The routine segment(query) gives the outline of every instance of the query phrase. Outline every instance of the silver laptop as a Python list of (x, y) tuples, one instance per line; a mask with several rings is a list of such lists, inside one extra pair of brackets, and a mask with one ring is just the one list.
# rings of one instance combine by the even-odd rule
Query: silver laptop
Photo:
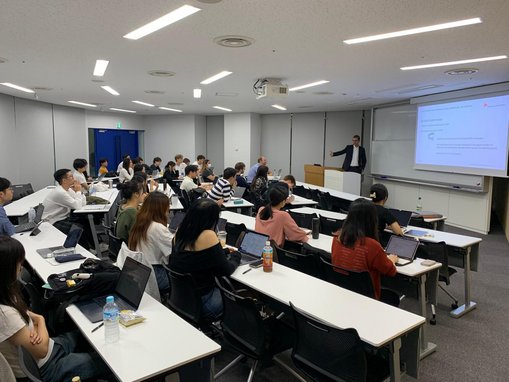
[(234, 193), (232, 197), (232, 199), (241, 199), (243, 196), (245, 192), (246, 188), (244, 187), (239, 187), (239, 186), (235, 188)]
[(269, 240), (269, 236), (257, 232), (251, 231), (246, 231), (239, 246), (238, 250), (241, 255), (241, 264), (251, 263), (252, 262), (261, 259), (265, 243)]
[(44, 210), (44, 206), (43, 204), (39, 204), (36, 208), (36, 214), (34, 220), (31, 222), (29, 222), (15, 226), (15, 233), (18, 233), (32, 231), (36, 229), (40, 224), (42, 221), (42, 215)]
[(82, 228), (76, 225), (72, 225), (70, 230), (62, 246), (58, 246), (47, 248), (37, 249), (36, 251), (42, 256), (40, 257), (46, 258), (50, 257), (53, 252), (66, 249), (72, 250), (77, 246), (83, 232)]
[(410, 264), (414, 259), (419, 245), (419, 241), (411, 238), (408, 238), (395, 235), (392, 235), (389, 240), (389, 241), (385, 250), (387, 254), (394, 254), (399, 257), (398, 261), (395, 265), (400, 266)]

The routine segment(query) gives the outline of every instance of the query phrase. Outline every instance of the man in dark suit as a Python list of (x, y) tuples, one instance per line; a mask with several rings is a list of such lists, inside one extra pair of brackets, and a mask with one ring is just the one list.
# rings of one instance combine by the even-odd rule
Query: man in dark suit
[(348, 145), (342, 150), (335, 152), (330, 151), (330, 156), (332, 157), (341, 155), (346, 153), (345, 159), (342, 167), (345, 172), (355, 172), (361, 174), (365, 167), (367, 162), (366, 156), (364, 148), (360, 146), (360, 138), (358, 135), (354, 135), (352, 139), (352, 145)]

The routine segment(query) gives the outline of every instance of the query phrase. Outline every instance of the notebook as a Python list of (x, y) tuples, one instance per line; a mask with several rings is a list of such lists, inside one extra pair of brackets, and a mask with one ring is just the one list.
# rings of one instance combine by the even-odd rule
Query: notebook
[(388, 209), (397, 220), (404, 233), (408, 230), (407, 227), (409, 224), (412, 215), (412, 211), (401, 210), (393, 209)]
[(239, 187), (239, 186), (235, 188), (234, 193), (232, 196), (232, 199), (241, 199), (243, 196), (245, 192), (246, 188), (244, 187)]
[(39, 204), (36, 208), (36, 215), (33, 221), (34, 222), (29, 222), (15, 226), (15, 233), (19, 233), (23, 232), (32, 231), (36, 229), (40, 224), (42, 219), (42, 215), (44, 210), (44, 206), (43, 204)]
[(48, 258), (48, 255), (52, 255), (54, 251), (58, 250), (67, 249), (71, 249), (77, 246), (82, 234), (83, 230), (82, 228), (76, 225), (72, 225), (70, 230), (63, 245), (54, 247), (39, 249), (35, 250), (44, 258)]
[(251, 231), (246, 231), (239, 246), (238, 250), (241, 255), (241, 264), (251, 263), (252, 262), (260, 259), (266, 242), (269, 240), (269, 236), (257, 232)]
[(95, 298), (87, 301), (80, 301), (75, 304), (82, 313), (93, 323), (102, 321), (103, 317), (103, 308), (106, 302), (106, 297), (112, 295), (120, 311), (123, 310), (131, 310), (135, 311), (138, 309), (151, 273), (152, 269), (127, 256), (119, 277), (114, 293)]
[(410, 264), (414, 260), (419, 243), (417, 240), (410, 238), (403, 237), (395, 235), (392, 235), (389, 240), (389, 241), (385, 250), (387, 254), (394, 254), (399, 257), (398, 261), (396, 265), (400, 266)]

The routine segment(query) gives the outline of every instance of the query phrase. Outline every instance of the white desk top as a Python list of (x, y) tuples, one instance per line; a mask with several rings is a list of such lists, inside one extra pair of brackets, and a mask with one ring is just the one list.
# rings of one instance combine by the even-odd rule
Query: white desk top
[(347, 216), (346, 214), (331, 211), (314, 208), (305, 207), (301, 207), (301, 208), (292, 209), (292, 211), (299, 213), (312, 214), (317, 214), (322, 216), (328, 218), (339, 220), (345, 220)]
[(294, 197), (294, 201), (289, 205), (293, 206), (302, 206), (317, 205), (318, 203), (316, 201), (299, 196), (294, 194), (293, 197)]
[(244, 224), (248, 229), (253, 230), (255, 229), (255, 218), (245, 215), (237, 213), (230, 211), (221, 211), (220, 217), (227, 220), (228, 222), (236, 224)]
[(104, 340), (104, 327), (92, 333), (92, 329), (99, 325), (91, 323), (74, 304), (67, 308), (67, 312), (87, 339), (108, 365), (120, 381), (125, 382), (141, 381), (162, 373), (168, 372), (181, 366), (199, 359), (210, 356), (220, 351), (221, 347), (198, 330), (145, 293), (138, 311), (147, 319), (142, 323), (126, 328), (120, 325), (120, 339), (118, 343), (106, 344)]
[[(225, 203), (223, 203), (223, 207), (228, 208), (243, 208), (252, 207), (255, 205), (250, 202), (244, 199), (241, 199), (242, 200), (242, 204), (234, 204), (234, 200), (232, 199)], [(239, 199), (236, 199), (237, 202)]]
[(100, 197), (109, 201), (109, 204), (88, 205), (80, 209), (74, 211), (74, 213), (80, 214), (81, 213), (107, 213), (115, 201), (119, 192), (116, 188), (112, 188), (105, 191), (100, 192), (96, 192), (93, 196)]
[[(62, 273), (79, 267), (84, 260), (80, 260), (63, 263), (57, 265), (53, 265), (39, 255), (35, 250), (45, 248), (63, 245), (66, 238), (65, 234), (61, 232), (50, 224), (45, 222), (38, 226), (41, 232), (36, 236), (31, 236), (27, 233), (16, 234), (13, 237), (21, 242), (25, 249), (26, 255), (26, 259), (41, 279), (46, 281), (49, 275), (56, 273)], [(96, 257), (79, 245), (76, 248), (76, 252), (81, 254), (86, 257), (96, 258)]]
[(44, 188), (22, 198), (16, 201), (10, 203), (4, 207), (7, 215), (13, 217), (22, 216), (28, 213), (29, 209), (38, 205), (43, 202), (46, 197), (55, 187), (53, 186), (49, 186)]
[(262, 268), (254, 269), (246, 274), (242, 273), (250, 266), (242, 265), (232, 274), (232, 278), (250, 287), (287, 305), (291, 302), (298, 308), (338, 328), (355, 328), (363, 341), (376, 347), (380, 347), (425, 323), (425, 318), (339, 287), (330, 283), (275, 263), (271, 273), (264, 273)]
[(455, 234), (442, 231), (437, 231), (429, 229), (418, 227), (409, 226), (406, 228), (422, 231), (426, 231), (429, 235), (417, 238), (421, 241), (426, 242), (437, 242), (444, 241), (448, 245), (453, 247), (462, 248), (466, 248), (480, 243), (483, 240), (480, 238)]

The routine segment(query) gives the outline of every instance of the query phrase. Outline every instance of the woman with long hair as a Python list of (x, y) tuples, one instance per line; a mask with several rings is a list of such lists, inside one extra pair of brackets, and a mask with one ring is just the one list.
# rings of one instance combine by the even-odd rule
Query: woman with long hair
[(170, 258), (170, 269), (180, 273), (190, 273), (193, 277), (202, 300), (202, 309), (204, 317), (215, 319), (221, 315), (223, 308), (220, 292), (215, 286), (215, 276), (230, 276), (240, 263), (240, 255), (236, 252), (232, 253), (227, 249), (222, 248), (216, 234), (215, 230), (220, 214), (220, 207), (212, 199), (204, 198), (198, 200), (191, 206), (175, 234), (173, 252)]
[(387, 255), (378, 241), (378, 221), (376, 208), (373, 203), (363, 198), (359, 198), (351, 204), (347, 217), (341, 229), (339, 237), (333, 239), (331, 252), (332, 264), (351, 271), (368, 271), (371, 277), (375, 293), (375, 298), (396, 306), (400, 303), (396, 296), (395, 300), (392, 294), (386, 293), (381, 288), (381, 275), (393, 276), (397, 273), (395, 265), (398, 259), (397, 255)]
[(269, 168), (266, 166), (260, 165), (257, 170), (255, 177), (254, 177), (250, 187), (252, 198), (253, 203), (255, 204), (255, 211), (259, 209), (264, 203), (264, 196), (267, 190), (268, 184), (268, 174)]
[(141, 252), (148, 262), (152, 265), (160, 291), (169, 289), (169, 281), (167, 273), (161, 263), (167, 264), (172, 250), (172, 236), (167, 228), (169, 208), (170, 204), (169, 199), (165, 194), (156, 191), (149, 194), (145, 199), (137, 214), (135, 222), (131, 229), (128, 242), (129, 250)]
[(119, 208), (118, 214), (115, 226), (115, 235), (127, 243), (131, 229), (135, 222), (139, 206), (142, 203), (146, 196), (143, 189), (143, 184), (133, 180), (125, 183), (118, 183), (117, 188), (121, 193), (121, 197), (123, 201)]
[(402, 236), (404, 234), (397, 220), (389, 210), (384, 207), (385, 204), (388, 198), (388, 191), (385, 185), (381, 184), (373, 184), (370, 189), (370, 197), (375, 205), (377, 212), (378, 219), (378, 223), (379, 239), (383, 238), (385, 228), (388, 227), (396, 234)]
[(134, 173), (132, 160), (129, 158), (125, 158), (122, 163), (122, 167), (119, 172), (119, 183), (123, 183), (132, 179)]
[(288, 188), (276, 185), (269, 190), (269, 203), (260, 209), (256, 217), (255, 227), (255, 231), (269, 235), (270, 239), (275, 241), (278, 246), (282, 247), (286, 239), (298, 242), (307, 242), (309, 239), (305, 232), (299, 228), (294, 220), (287, 212), (282, 210), (286, 203), (289, 195)]
[(66, 333), (54, 338), (49, 337), (44, 317), (34, 313), (29, 310), (23, 299), (17, 279), (20, 273), (25, 256), (25, 251), (21, 242), (3, 235), (0, 239), (0, 350), (10, 365), (16, 377), (21, 378), (25, 377), (20, 367), (18, 356), (17, 347), (21, 346), (29, 352), (36, 361), (43, 381), (70, 381), (75, 375), (79, 375), (84, 380), (110, 376), (110, 372), (105, 364), (96, 353), (73, 353), (79, 340), (79, 332)]

